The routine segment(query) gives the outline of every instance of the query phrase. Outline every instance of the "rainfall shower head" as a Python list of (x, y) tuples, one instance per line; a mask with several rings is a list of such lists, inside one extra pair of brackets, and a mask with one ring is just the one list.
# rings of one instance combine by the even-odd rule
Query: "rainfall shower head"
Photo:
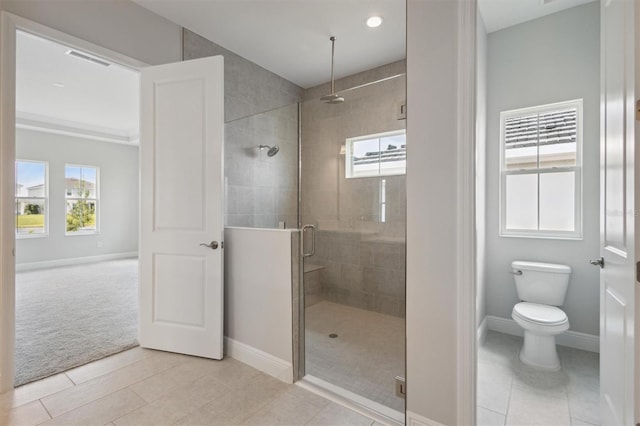
[(276, 155), (279, 151), (280, 147), (276, 145), (272, 146), (264, 145), (260, 145), (259, 147), (261, 150), (266, 149), (268, 149), (267, 154), (268, 157), (272, 157)]
[(334, 67), (335, 42), (336, 38), (331, 35), (330, 40), (332, 44), (331, 65), (331, 94), (321, 97), (320, 100), (326, 103), (332, 104), (336, 104), (344, 102), (345, 98), (335, 93)]

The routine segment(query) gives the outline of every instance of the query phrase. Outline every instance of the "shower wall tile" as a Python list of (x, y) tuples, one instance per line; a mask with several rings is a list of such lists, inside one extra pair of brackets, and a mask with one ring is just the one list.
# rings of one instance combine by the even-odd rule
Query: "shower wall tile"
[[(297, 103), (302, 99), (303, 89), (277, 75), (194, 33), (184, 29), (184, 55), (186, 60), (216, 55), (224, 55), (225, 89), (225, 168), (226, 193), (225, 224), (229, 226), (241, 226), (275, 228), (279, 221), (285, 221), (293, 227), (297, 226), (298, 112)], [(280, 150), (276, 156), (267, 158), (266, 151), (259, 150), (258, 145), (279, 145)], [(283, 200), (283, 196), (290, 196), (290, 200)]]
[[(399, 77), (343, 93), (347, 101), (341, 104), (329, 105), (319, 102), (318, 97), (329, 91), (328, 84), (305, 90), (302, 112), (302, 196), (301, 215), (303, 223), (315, 224), (318, 228), (315, 256), (311, 257), (311, 262), (327, 266), (320, 276), (325, 299), (335, 302), (396, 316), (404, 316), (405, 292), (406, 177), (402, 176), (347, 179), (345, 175), (345, 156), (339, 153), (347, 138), (374, 134), (405, 128), (405, 121), (398, 120), (399, 108), (406, 98), (405, 77)], [(337, 82), (338, 89), (360, 85), (406, 72), (404, 60), (342, 79)], [(385, 179), (385, 222), (381, 221), (381, 179)]]
[(321, 289), (323, 298), (330, 301), (400, 317), (404, 316), (405, 290), (405, 268), (404, 257), (405, 245), (403, 240), (387, 241), (378, 239), (374, 236), (350, 230), (320, 230), (316, 233), (316, 253), (307, 261), (324, 266), (311, 288), (305, 280), (305, 293), (312, 291), (312, 299), (317, 300), (318, 290)]

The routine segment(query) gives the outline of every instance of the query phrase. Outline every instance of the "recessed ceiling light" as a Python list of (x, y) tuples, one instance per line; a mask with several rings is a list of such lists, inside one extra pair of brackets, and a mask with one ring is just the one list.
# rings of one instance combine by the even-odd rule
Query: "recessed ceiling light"
[(61, 88), (64, 88), (65, 87), (64, 83), (60, 82), (55, 82), (54, 81), (53, 86)]
[(368, 18), (366, 22), (367, 26), (371, 28), (375, 28), (380, 26), (382, 24), (383, 20), (383, 18), (379, 16), (373, 16), (369, 18)]

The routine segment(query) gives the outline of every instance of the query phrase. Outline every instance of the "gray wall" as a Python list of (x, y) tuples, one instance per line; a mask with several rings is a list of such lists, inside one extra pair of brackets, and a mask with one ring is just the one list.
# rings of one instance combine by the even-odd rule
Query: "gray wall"
[[(288, 229), (297, 227), (298, 112), (297, 103), (302, 97), (303, 89), (277, 75), (190, 31), (184, 29), (184, 60), (217, 55), (224, 55), (225, 111), (225, 184), (226, 200), (225, 225), (266, 228), (276, 228), (279, 221), (286, 221)], [(274, 157), (268, 157), (256, 147), (260, 145), (279, 145), (282, 150)]]
[[(382, 223), (379, 216), (379, 190), (381, 177), (345, 179), (345, 156), (339, 153), (347, 138), (404, 129), (406, 121), (398, 120), (399, 106), (406, 100), (406, 80), (403, 76), (343, 93), (346, 102), (332, 105), (321, 102), (317, 97), (328, 93), (329, 87), (325, 85), (309, 89), (305, 94), (306, 100), (302, 108), (302, 194), (301, 215), (303, 224), (314, 224), (318, 227), (316, 254), (305, 261), (325, 267), (314, 274), (319, 280), (312, 290), (319, 290), (323, 299), (397, 316), (405, 316), (405, 240), (406, 218), (406, 176), (386, 176), (386, 222)], [(405, 63), (401, 61), (341, 79), (336, 84), (337, 88), (351, 87), (405, 72)]]
[[(518, 302), (513, 277), (509, 274), (511, 260), (529, 260), (567, 264), (573, 268), (564, 309), (568, 316), (572, 330), (597, 335), (599, 328), (599, 271), (588, 264), (588, 260), (599, 256), (599, 86), (600, 80), (599, 1), (585, 5), (489, 34), (488, 39), (488, 82), (487, 149), (487, 314), (510, 319), (513, 305)], [(580, 241), (499, 237), (499, 115), (501, 111), (575, 99), (583, 97), (583, 135), (583, 217), (584, 239)]]
[[(16, 239), (16, 263), (23, 263), (119, 253), (137, 252), (138, 248), (138, 147), (21, 129), (17, 129), (16, 140), (16, 159), (44, 161), (49, 162), (49, 236), (40, 238)], [(65, 199), (64, 168), (67, 163), (100, 167), (99, 184), (99, 225), (100, 233), (95, 235), (65, 236), (66, 222), (65, 214), (66, 210)], [(102, 247), (97, 247), (98, 240), (102, 243)]]
[(476, 228), (477, 250), (477, 271), (476, 320), (479, 325), (486, 315), (486, 196), (486, 129), (487, 119), (486, 115), (487, 99), (487, 35), (482, 17), (478, 10), (477, 17), (477, 42), (476, 59), (477, 63), (476, 74), (476, 192)]

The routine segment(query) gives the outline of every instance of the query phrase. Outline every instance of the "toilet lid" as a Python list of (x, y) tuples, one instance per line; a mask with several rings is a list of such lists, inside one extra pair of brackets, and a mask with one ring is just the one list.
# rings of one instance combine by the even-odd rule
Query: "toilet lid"
[(521, 302), (514, 306), (513, 312), (521, 318), (525, 320), (543, 324), (557, 324), (567, 321), (567, 317), (564, 311), (554, 306), (539, 304), (528, 302)]

